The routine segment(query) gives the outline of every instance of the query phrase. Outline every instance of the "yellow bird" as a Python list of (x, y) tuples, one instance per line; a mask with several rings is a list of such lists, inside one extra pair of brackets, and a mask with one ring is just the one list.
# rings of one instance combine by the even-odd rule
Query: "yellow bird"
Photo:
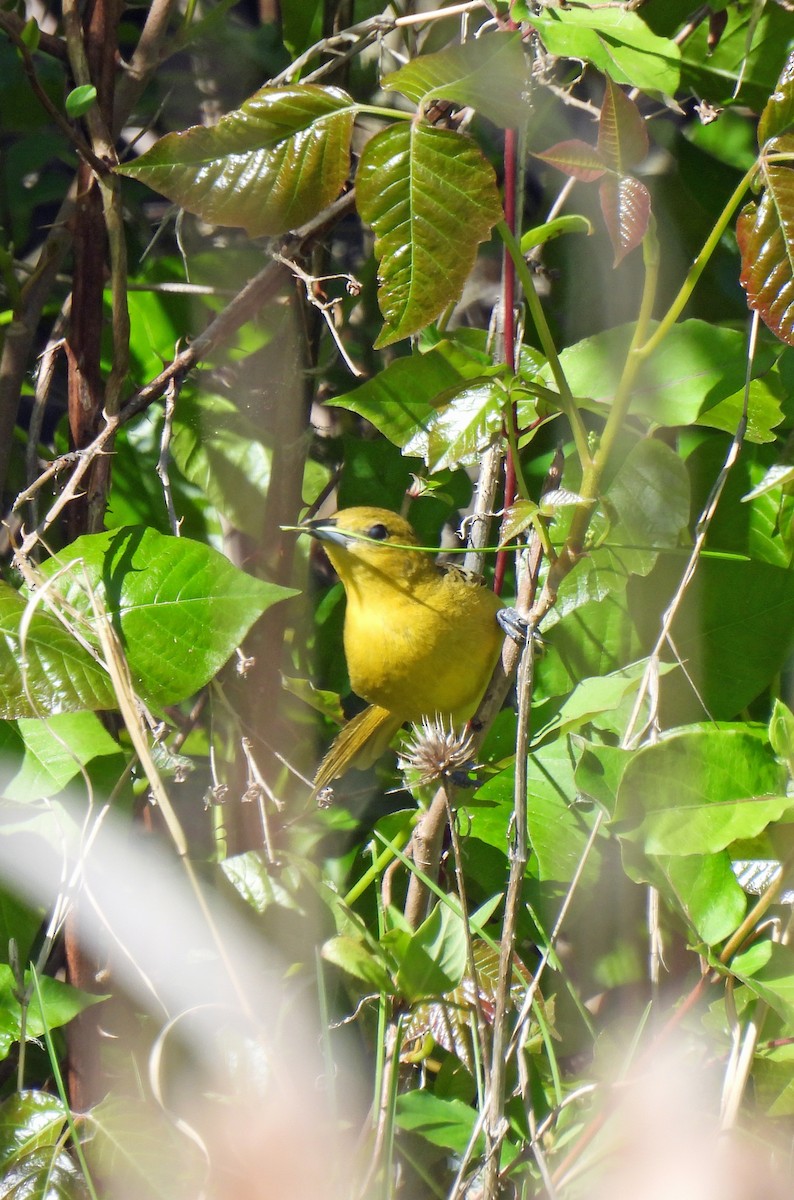
[(321, 542), (346, 591), (344, 645), (351, 686), (371, 706), (345, 725), (317, 771), (313, 788), (318, 792), (352, 765), (365, 766), (376, 760), (403, 722), (439, 717), (449, 723), (463, 723), (473, 715), (485, 691), (500, 652), (503, 636), (497, 617), (504, 607), (496, 594), (458, 568), (436, 564), (432, 557), (416, 548), (419, 538), (406, 520), (390, 511), (373, 507), (353, 507), (327, 518), (307, 521), (300, 527)]

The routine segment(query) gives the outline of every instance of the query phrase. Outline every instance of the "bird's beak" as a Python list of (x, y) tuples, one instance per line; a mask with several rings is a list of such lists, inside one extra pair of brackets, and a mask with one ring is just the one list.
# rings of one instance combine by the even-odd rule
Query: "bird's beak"
[(320, 541), (332, 542), (342, 546), (347, 546), (350, 541), (350, 537), (345, 531), (338, 529), (335, 517), (304, 521), (298, 528)]

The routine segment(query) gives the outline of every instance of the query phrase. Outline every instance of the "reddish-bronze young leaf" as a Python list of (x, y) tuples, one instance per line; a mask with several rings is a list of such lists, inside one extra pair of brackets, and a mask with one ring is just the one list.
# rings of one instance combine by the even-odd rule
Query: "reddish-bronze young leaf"
[(748, 204), (742, 211), (737, 222), (737, 236), (742, 262), (740, 280), (746, 292), (749, 306), (758, 313), (767, 326), (784, 342), (794, 346), (794, 133), (767, 142), (766, 153), (789, 153), (792, 158), (792, 166), (762, 160), (764, 191), (759, 202)]
[(607, 167), (619, 175), (624, 175), (646, 157), (648, 152), (648, 137), (645, 123), (636, 106), (607, 75), (599, 125), (598, 152)]
[(602, 211), (615, 255), (613, 265), (617, 266), (628, 253), (640, 244), (647, 230), (651, 208), (650, 195), (646, 187), (634, 177), (609, 174), (602, 181), (599, 190)]
[(580, 139), (572, 139), (558, 143), (542, 153), (535, 153), (534, 157), (546, 162), (581, 182), (592, 182), (602, 177), (607, 167), (598, 150)]
[(650, 196), (646, 187), (626, 172), (647, 156), (648, 140), (645, 123), (635, 105), (610, 78), (606, 76), (606, 86), (601, 113), (597, 148), (577, 139), (560, 142), (546, 151), (534, 155), (581, 182), (593, 182), (600, 179), (600, 198), (602, 210), (615, 255), (615, 266), (641, 242), (647, 230), (650, 216)]

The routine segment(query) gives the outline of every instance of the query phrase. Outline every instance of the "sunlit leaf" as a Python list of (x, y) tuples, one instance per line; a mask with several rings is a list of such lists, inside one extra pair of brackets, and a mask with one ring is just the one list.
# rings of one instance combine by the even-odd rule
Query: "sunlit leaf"
[(12, 1094), (0, 1106), (0, 1171), (4, 1171), (31, 1152), (56, 1145), (66, 1121), (66, 1110), (58, 1097), (45, 1092), (29, 1090)]
[(534, 156), (581, 182), (592, 182), (602, 177), (607, 169), (606, 164), (598, 149), (579, 139), (571, 139), (556, 144), (544, 152), (536, 152)]
[(363, 941), (349, 936), (337, 936), (326, 941), (322, 948), (322, 958), (373, 988), (383, 992), (389, 993), (393, 990), (390, 975), (383, 963)]
[(59, 792), (94, 758), (122, 753), (119, 746), (106, 730), (97, 716), (90, 711), (50, 715), (47, 721), (24, 719), (17, 723), (25, 748), (24, 758), (19, 770), (3, 789), (3, 795), (10, 799), (26, 799), (53, 796)]
[(641, 841), (647, 853), (677, 855), (703, 854), (721, 851), (738, 839), (752, 838), (794, 807), (794, 797), (785, 797), (785, 775), (764, 739), (739, 729), (679, 730), (637, 753), (622, 774), (615, 817), (624, 835)]
[[(790, 345), (794, 345), (794, 134), (787, 134), (766, 144), (762, 166), (764, 190), (760, 200), (749, 204), (742, 210), (737, 223), (737, 237), (742, 259), (741, 282), (747, 294), (748, 303), (779, 338)], [(782, 153), (791, 156), (791, 164), (770, 162), (769, 155)]]
[(492, 168), (474, 142), (462, 134), (420, 123), (399, 122), (371, 138), (362, 155), (357, 176), (358, 209), (376, 234), (375, 250), (380, 263), (379, 302), (386, 324), (375, 345), (383, 346), (416, 332), (435, 318), (447, 304), (458, 298), (474, 262), (477, 248), (503, 214)]
[(572, 214), (559, 217), (528, 230), (522, 235), (520, 245), (522, 254), (526, 254), (532, 248), (545, 243), (567, 233), (583, 233), (589, 235), (593, 232), (593, 225), (586, 217)]
[[(382, 80), (382, 88), (399, 91), (419, 106), (436, 97), (474, 108), (495, 123), (504, 127), (518, 126), (526, 119), (528, 108), (525, 92), (528, 72), (527, 59), (519, 34), (497, 32), (436, 53), (420, 56)], [(493, 86), (498, 77), (498, 87)]]
[(466, 966), (466, 948), (462, 919), (443, 904), (439, 903), (411, 937), (400, 959), (397, 980), (400, 990), (410, 1000), (439, 995), (448, 991), (459, 984)]
[(30, 618), (28, 601), (7, 584), (0, 582), (0, 717), (5, 719), (110, 708), (114, 706), (115, 700), (109, 677), (89, 651), (76, 640), (56, 617), (38, 604)]
[[(415, 1090), (398, 1096), (395, 1118), (399, 1128), (414, 1131), (432, 1145), (443, 1147), (461, 1156), (469, 1147), (477, 1115), (471, 1106), (458, 1099), (442, 1099), (425, 1090)], [(475, 1147), (474, 1154), (482, 1152)]]
[(496, 379), (487, 379), (465, 384), (443, 398), (448, 401), (435, 408), (421, 430), (403, 446), (405, 453), (424, 457), (430, 470), (434, 472), (453, 466), (473, 463), (502, 428), (506, 393)]
[(599, 194), (602, 211), (614, 252), (614, 266), (618, 265), (627, 254), (641, 244), (648, 227), (650, 216), (650, 195), (645, 185), (631, 176), (618, 177), (607, 175), (600, 184)]
[(646, 125), (636, 106), (616, 84), (607, 76), (600, 118), (597, 148), (602, 159), (609, 169), (622, 175), (640, 163), (648, 154), (648, 138)]
[(45, 579), (66, 566), (57, 587), (65, 603), (84, 617), (89, 636), (95, 619), (87, 586), (102, 592), (105, 607), (121, 638), (136, 689), (151, 704), (175, 703), (196, 691), (219, 671), (257, 618), (272, 604), (294, 592), (247, 576), (212, 548), (190, 540), (163, 535), (150, 528), (131, 527), (81, 537), (41, 568)]
[(97, 96), (97, 89), (92, 85), (82, 85), (73, 89), (67, 96), (65, 102), (65, 109), (68, 116), (75, 119), (83, 115), (95, 103)]
[(351, 99), (342, 89), (297, 84), (283, 87), (260, 89), (236, 111), (226, 114), (214, 127), (195, 126), (181, 132), (166, 135), (134, 162), (118, 169), (121, 173), (144, 182), (209, 223), (242, 226), (252, 236), (275, 234), (300, 226), (337, 197), (347, 177), (349, 166), (349, 144), (356, 109)]
[(777, 82), (775, 89), (769, 98), (759, 120), (758, 129), (758, 142), (761, 147), (773, 138), (794, 131), (794, 50), (792, 50)]
[(540, 12), (533, 11), (529, 18), (551, 54), (588, 61), (619, 83), (637, 87), (646, 92), (673, 94), (678, 86), (680, 74), (680, 52), (673, 40), (656, 36), (637, 13), (605, 6), (589, 7), (546, 7)]
[[(102, 1001), (103, 997), (83, 992), (61, 981), (44, 976), (38, 980), (44, 1012), (34, 992), (27, 1010), (25, 1026), (25, 1036), (27, 1040), (42, 1037), (46, 1028), (54, 1029), (65, 1025), (86, 1008)], [(6, 1058), (13, 1044), (22, 1036), (22, 1019), (20, 1003), (16, 995), (17, 983), (11, 967), (0, 963), (0, 1058)], [(31, 986), (32, 975), (26, 971), (25, 984)]]

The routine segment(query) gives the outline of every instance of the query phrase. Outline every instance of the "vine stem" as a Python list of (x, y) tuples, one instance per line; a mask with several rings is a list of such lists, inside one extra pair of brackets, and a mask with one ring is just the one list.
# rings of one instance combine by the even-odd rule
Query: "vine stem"
[(659, 270), (659, 246), (653, 218), (642, 242), (645, 270), (643, 288), (639, 314), (621, 375), (597, 451), (584, 467), (580, 492), (583, 501), (575, 510), (565, 544), (556, 560), (550, 568), (546, 582), (532, 614), (536, 624), (554, 603), (559, 585), (581, 556), (584, 539), (591, 517), (593, 507), (598, 498), (603, 475), (630, 407), (633, 386), (645, 354), (646, 339), (656, 295)]
[(482, 1190), (483, 1200), (496, 1200), (499, 1190), (500, 1151), (505, 1131), (505, 1098), (508, 1034), (508, 1005), (513, 972), (513, 954), (524, 879), (528, 858), (527, 771), (531, 704), (534, 676), (535, 638), (530, 624), (519, 664), (517, 682), (518, 716), (516, 740), (516, 762), (514, 796), (514, 834), (501, 940), (497, 990), (494, 1005), (491, 1070), (485, 1127), (486, 1137), (486, 1157)]

